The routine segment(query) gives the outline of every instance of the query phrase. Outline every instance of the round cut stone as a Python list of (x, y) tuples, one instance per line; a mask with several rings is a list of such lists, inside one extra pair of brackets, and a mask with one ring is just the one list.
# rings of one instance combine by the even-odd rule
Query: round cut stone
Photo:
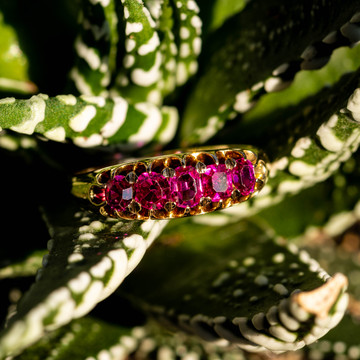
[(134, 185), (135, 194), (134, 198), (143, 208), (147, 209), (151, 209), (158, 210), (163, 208), (164, 204), (170, 200), (170, 185), (168, 180), (162, 175), (154, 172), (150, 173), (145, 172), (138, 177), (137, 181)]
[(256, 182), (253, 164), (248, 160), (242, 159), (238, 159), (235, 166), (232, 170), (232, 178), (234, 186), (238, 189), (243, 196), (251, 194), (254, 190), (255, 182)]
[(112, 180), (108, 182), (105, 192), (105, 198), (108, 204), (112, 210), (124, 210), (130, 203), (133, 197), (133, 189), (132, 185), (128, 183), (123, 175), (116, 175)]
[(230, 197), (233, 189), (232, 182), (231, 170), (227, 169), (225, 164), (221, 164), (217, 166), (215, 165), (208, 165), (205, 171), (202, 175), (202, 179), (203, 197), (210, 197), (212, 201), (218, 201), (221, 199), (226, 199)]
[(176, 205), (183, 208), (196, 206), (200, 201), (203, 195), (200, 179), (200, 176), (196, 169), (190, 166), (184, 167), (186, 168), (180, 167), (175, 168), (175, 177), (171, 178), (173, 196), (172, 200), (176, 203)]

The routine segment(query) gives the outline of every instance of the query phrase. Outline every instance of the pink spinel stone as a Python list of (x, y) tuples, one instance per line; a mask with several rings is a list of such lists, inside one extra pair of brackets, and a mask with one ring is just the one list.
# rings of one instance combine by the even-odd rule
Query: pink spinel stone
[(107, 184), (105, 192), (105, 198), (108, 204), (112, 210), (124, 210), (130, 203), (132, 199), (133, 195), (133, 189), (132, 185), (128, 183), (123, 175), (117, 175)]
[(184, 167), (186, 168), (180, 167), (175, 168), (175, 176), (171, 180), (172, 182), (173, 200), (178, 206), (183, 208), (196, 206), (200, 201), (203, 195), (201, 185), (199, 173), (191, 166)]
[(235, 166), (232, 170), (233, 183), (235, 186), (241, 193), (244, 196), (248, 195), (254, 191), (255, 182), (256, 182), (254, 171), (254, 167), (252, 163), (248, 160), (242, 159), (238, 159)]
[(221, 199), (226, 199), (230, 197), (233, 189), (232, 184), (232, 180), (231, 171), (223, 164), (217, 165), (207, 165), (205, 172), (201, 175), (202, 177), (203, 196), (210, 197), (212, 201), (218, 201)]
[(145, 172), (138, 177), (137, 181), (134, 185), (135, 194), (134, 198), (143, 208), (148, 209), (153, 209), (157, 210), (162, 208), (166, 202), (170, 201), (170, 185), (168, 180), (162, 175), (158, 173), (147, 173)]

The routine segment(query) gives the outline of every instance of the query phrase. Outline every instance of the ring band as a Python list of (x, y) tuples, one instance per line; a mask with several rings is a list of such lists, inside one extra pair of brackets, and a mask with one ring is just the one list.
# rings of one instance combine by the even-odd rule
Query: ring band
[(99, 209), (101, 215), (122, 219), (133, 220), (166, 219), (205, 214), (219, 209), (223, 209), (247, 200), (257, 194), (265, 185), (268, 173), (265, 162), (266, 156), (255, 149), (244, 149), (237, 147), (225, 147), (188, 149), (184, 152), (177, 151), (159, 156), (129, 161), (115, 165), (79, 174), (73, 178), (72, 194), (86, 200)]

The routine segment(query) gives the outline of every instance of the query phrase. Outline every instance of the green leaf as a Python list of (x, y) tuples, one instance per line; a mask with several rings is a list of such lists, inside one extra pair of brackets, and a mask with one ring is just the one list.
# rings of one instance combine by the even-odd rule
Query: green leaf
[(39, 94), (27, 100), (17, 100), (13, 98), (5, 98), (0, 100), (0, 128), (9, 129), (16, 132), (29, 135), (35, 132), (55, 141), (64, 141), (69, 138), (77, 145), (81, 147), (92, 147), (101, 145), (118, 144), (126, 145), (131, 148), (140, 147), (154, 140), (165, 142), (170, 141), (174, 135), (178, 118), (176, 109), (171, 107), (159, 108), (150, 103), (129, 103), (122, 97), (107, 98), (83, 95), (79, 97), (71, 95), (59, 95), (55, 97)]
[(48, 244), (49, 254), (43, 257), (43, 267), (38, 271), (35, 283), (19, 302), (16, 313), (8, 322), (0, 337), (0, 357), (10, 354), (18, 353), (41, 338), (45, 332), (61, 327), (75, 318), (82, 317), (95, 307), (97, 303), (109, 296), (120, 284), (123, 280), (139, 263), (147, 248), (158, 235), (166, 222), (150, 221), (143, 223), (137, 221), (129, 222), (119, 222), (112, 219), (102, 218), (92, 213), (79, 210), (78, 205), (74, 200), (68, 199), (64, 202), (52, 200), (51, 207), (46, 208), (47, 219), (52, 239)]
[[(356, 2), (346, 4), (322, 4), (319, 0), (308, 5), (306, 1), (299, 2), (288, 10), (277, 0), (272, 1), (251, 1), (244, 10), (232, 17), (208, 39), (204, 47), (198, 80), (190, 93), (184, 113), (184, 119), (181, 131), (181, 140), (186, 144), (203, 143), (224, 126), (225, 121), (232, 119), (238, 113), (246, 113), (264, 93), (278, 91), (289, 85), (298, 71), (302, 69), (310, 70), (320, 68), (328, 61), (333, 50), (340, 46), (349, 45), (358, 41), (353, 37), (356, 26), (349, 22), (360, 5)], [(325, 39), (335, 28), (334, 39)], [(336, 12), (332, 11), (333, 7), (340, 9)], [(324, 13), (328, 14), (325, 22)]]
[(87, 95), (97, 95), (106, 96), (116, 68), (119, 36), (118, 31), (118, 21), (115, 2), (111, 0), (104, 4), (99, 2), (95, 3), (87, 0), (83, 0), (81, 6), (81, 11), (79, 17), (79, 33), (75, 41), (74, 46), (77, 57), (75, 61), (75, 65), (70, 72), (70, 76), (80, 94)]
[(28, 69), (29, 66), (27, 58), (20, 46), (18, 37), (15, 28), (6, 23), (2, 12), (0, 10), (0, 90), (23, 94), (31, 94), (37, 91), (36, 85), (29, 80)]
[(162, 55), (160, 49), (160, 42), (159, 35), (156, 29), (156, 24), (149, 11), (142, 2), (127, 0), (122, 0), (122, 6), (124, 27), (125, 45), (125, 54), (122, 60), (122, 66), (119, 66), (116, 76), (114, 90), (117, 90), (120, 95), (134, 102), (139, 102), (148, 101), (157, 105), (162, 104), (162, 99), (159, 87), (159, 82), (161, 79), (161, 73), (160, 68), (162, 60)]
[[(174, 234), (170, 233), (161, 239), (166, 245), (154, 247), (138, 268), (127, 281), (122, 293), (129, 296), (148, 312), (182, 330), (198, 336), (207, 341), (225, 339), (246, 350), (257, 351), (268, 349), (277, 352), (298, 349), (315, 341), (326, 333), (340, 321), (346, 309), (348, 296), (343, 292), (346, 288), (346, 278), (339, 274), (331, 279), (315, 260), (311, 259), (308, 254), (293, 247), (287, 247), (276, 242), (254, 223), (244, 222), (217, 228), (191, 224), (182, 221), (182, 225), (178, 225)], [(307, 301), (299, 301), (303, 296)], [(316, 303), (321, 304), (318, 309)]]

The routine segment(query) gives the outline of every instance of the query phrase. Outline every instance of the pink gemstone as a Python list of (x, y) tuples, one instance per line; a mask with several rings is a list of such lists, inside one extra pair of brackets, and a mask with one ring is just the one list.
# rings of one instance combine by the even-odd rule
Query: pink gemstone
[(242, 159), (236, 160), (236, 164), (232, 171), (232, 177), (234, 186), (240, 191), (243, 196), (251, 194), (254, 190), (255, 182), (256, 182), (253, 164), (248, 160)]
[(207, 165), (205, 172), (201, 175), (202, 179), (203, 196), (210, 197), (212, 201), (218, 201), (221, 199), (226, 199), (230, 197), (233, 189), (232, 182), (231, 170), (227, 169), (225, 164), (221, 164), (217, 166), (215, 165)]
[(161, 209), (164, 205), (164, 204), (170, 200), (170, 185), (168, 180), (162, 175), (154, 172), (150, 173), (145, 172), (138, 177), (137, 181), (134, 185), (135, 196), (134, 198), (143, 208), (148, 209)]
[(203, 195), (200, 180), (200, 176), (196, 169), (190, 166), (184, 167), (186, 168), (180, 167), (175, 168), (175, 176), (171, 180), (172, 184), (173, 200), (178, 206), (183, 208), (196, 206), (200, 201)]
[(130, 203), (132, 199), (133, 195), (133, 189), (132, 185), (128, 183), (123, 175), (117, 175), (107, 184), (105, 192), (105, 198), (108, 204), (112, 210), (124, 210)]

